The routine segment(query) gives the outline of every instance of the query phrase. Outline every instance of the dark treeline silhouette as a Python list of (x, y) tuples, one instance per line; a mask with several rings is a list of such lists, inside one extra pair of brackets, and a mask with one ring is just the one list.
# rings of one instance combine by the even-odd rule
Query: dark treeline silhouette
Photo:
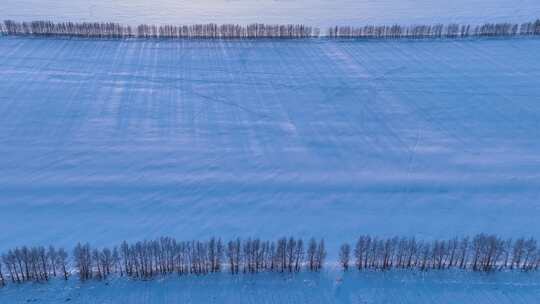
[(64, 36), (71, 37), (102, 38), (197, 38), (218, 39), (237, 38), (242, 39), (265, 38), (315, 38), (319, 37), (338, 38), (373, 38), (386, 39), (409, 38), (455, 38), (478, 37), (496, 37), (526, 35), (540, 35), (540, 20), (520, 24), (514, 23), (489, 23), (478, 25), (459, 24), (409, 25), (369, 25), (361, 27), (347, 26), (337, 26), (328, 28), (326, 33), (321, 34), (318, 28), (300, 24), (253, 24), (247, 25), (229, 24), (161, 25), (149, 25), (143, 24), (135, 27), (113, 23), (84, 23), (41, 21), (22, 22), (7, 20), (0, 24), (0, 33), (6, 35)]
[(370, 25), (362, 27), (342, 26), (328, 28), (327, 37), (332, 38), (387, 38), (391, 39), (404, 38), (412, 38), (416, 39), (423, 38), (455, 38), (478, 37), (496, 37), (526, 35), (540, 35), (540, 19), (533, 22), (529, 22), (520, 24), (504, 23), (488, 23), (474, 26), (465, 24), (451, 24), (445, 25), (441, 24), (429, 25), (411, 25), (407, 26), (399, 25)]
[[(113, 247), (96, 248), (87, 244), (77, 244), (69, 257), (67, 251), (62, 248), (48, 247), (20, 247), (9, 250), (1, 255), (0, 270), (0, 287), (5, 286), (9, 280), (14, 283), (49, 281), (53, 277), (60, 277), (66, 280), (74, 273), (83, 281), (92, 279), (101, 280), (113, 275), (141, 279), (150, 279), (157, 276), (175, 273), (179, 275), (202, 275), (224, 271), (232, 274), (269, 272), (294, 273), (304, 270), (318, 272), (324, 266), (327, 253), (324, 240), (311, 239), (307, 241), (290, 237), (272, 241), (257, 239), (236, 239), (226, 242), (216, 238), (205, 241), (181, 241), (168, 237), (162, 237), (155, 240), (149, 240), (132, 243), (125, 242)], [(340, 248), (338, 258), (339, 263), (344, 270), (354, 267), (360, 270), (412, 269), (425, 271), (433, 269), (441, 270), (456, 269), (485, 272), (506, 270), (537, 271), (540, 266), (540, 249), (535, 239), (503, 239), (494, 235), (479, 234), (471, 238), (467, 237), (444, 240), (425, 241), (402, 237), (384, 238), (373, 237), (368, 235), (360, 236), (355, 245), (343, 244)]]
[(8, 35), (62, 36), (67, 36), (93, 38), (202, 38), (220, 39), (221, 38), (305, 38), (319, 36), (319, 30), (310, 26), (299, 24), (276, 25), (266, 24), (251, 24), (246, 26), (234, 24), (226, 24), (222, 25), (210, 24), (200, 24), (179, 26), (173, 25), (147, 25), (143, 24), (136, 27), (114, 23), (76, 23), (70, 22), (56, 23), (49, 21), (17, 22), (10, 20), (6, 20), (0, 29), (4, 33)]
[(180, 275), (194, 274), (201, 275), (220, 271), (225, 268), (233, 274), (242, 273), (255, 273), (263, 271), (292, 272), (299, 272), (304, 265), (311, 271), (321, 270), (326, 254), (323, 240), (317, 242), (313, 239), (309, 241), (308, 249), (304, 250), (303, 239), (283, 238), (276, 241), (264, 241), (259, 239), (235, 240), (224, 243), (219, 239), (212, 238), (208, 241), (178, 241), (172, 238), (163, 237), (157, 240), (137, 242), (133, 244), (123, 242), (119, 247), (99, 249), (91, 249), (88, 244), (83, 245), (78, 244), (74, 251), (74, 261), (75, 269), (83, 281), (94, 277), (100, 279), (104, 278), (113, 273), (138, 278), (150, 278), (157, 275), (176, 273)]
[[(494, 235), (479, 234), (472, 238), (466, 237), (460, 239), (454, 238), (449, 240), (421, 241), (411, 238), (402, 238), (396, 237), (383, 239), (369, 236), (360, 236), (355, 245), (353, 251), (354, 263), (357, 269), (372, 269), (385, 270), (397, 268), (426, 270), (431, 269), (466, 269), (487, 272), (498, 270), (515, 269), (526, 271), (538, 270), (540, 266), (540, 250), (535, 239), (519, 238), (515, 240), (509, 239), (505, 240)], [(340, 264), (346, 270), (349, 264), (350, 245), (346, 244), (341, 247), (340, 254)]]
[[(40, 282), (47, 281), (52, 277), (62, 276), (66, 281), (72, 272), (77, 274), (82, 281), (93, 279), (105, 279), (112, 274), (137, 278), (147, 279), (160, 275), (175, 273), (182, 275), (202, 275), (226, 270), (232, 274), (245, 273), (256, 273), (264, 271), (281, 272), (299, 272), (304, 268), (310, 271), (319, 271), (323, 266), (326, 255), (324, 240), (310, 239), (305, 247), (303, 239), (284, 238), (274, 241), (255, 239), (237, 239), (224, 243), (219, 239), (213, 238), (207, 241), (180, 241), (166, 236), (155, 240), (132, 243), (125, 242), (112, 248), (93, 248), (88, 244), (76, 244), (70, 261), (65, 250), (51, 247), (47, 250), (43, 247), (23, 247), (13, 249), (2, 255), (2, 263), (6, 269), (6, 274), (15, 284), (30, 281)], [(6, 279), (0, 267), (0, 286), (4, 286)]]
[[(6, 253), (2, 254), (1, 261), (5, 268), (5, 272), (12, 282), (19, 283), (29, 281), (48, 281), (50, 277), (54, 277), (61, 274), (66, 280), (69, 274), (68, 255), (64, 249), (57, 249), (51, 246), (47, 249), (44, 247), (28, 247), (25, 246), (11, 250)], [(6, 279), (2, 271), (3, 269), (0, 265), (0, 286), (5, 285)]]

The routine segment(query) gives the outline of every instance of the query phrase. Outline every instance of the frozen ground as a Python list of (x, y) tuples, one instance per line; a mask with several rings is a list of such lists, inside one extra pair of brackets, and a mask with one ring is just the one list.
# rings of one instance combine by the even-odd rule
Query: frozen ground
[(401, 23), (405, 24), (416, 23), (457, 22), (464, 23), (501, 22), (506, 21), (521, 22), (540, 17), (540, 1), (536, 0), (361, 0), (189, 0), (160, 0), (154, 1), (140, 0), (2, 0), (0, 4), (0, 18), (10, 18), (20, 20), (30, 20), (43, 19), (81, 21), (113, 21), (131, 24), (146, 23), (164, 23), (185, 24), (210, 22), (221, 23), (250, 23), (254, 22), (275, 23), (303, 23), (325, 27), (344, 24), (361, 25), (368, 23)]
[(105, 41), (5, 38), (0, 39), (0, 229), (0, 251), (14, 245), (48, 243), (70, 246), (80, 240), (99, 245), (163, 235), (185, 238), (252, 236), (272, 238), (287, 234), (306, 237), (325, 236), (333, 253), (340, 241), (351, 241), (360, 233), (411, 235), (427, 238), (491, 232), (505, 236), (540, 235), (540, 100), (540, 39), (445, 41), (334, 42), (330, 41)]
[(539, 275), (522, 273), (517, 274), (499, 273), (490, 275), (470, 273), (466, 274), (446, 272), (413, 273), (409, 272), (369, 273), (360, 273), (353, 271), (344, 275), (332, 272), (319, 275), (306, 273), (294, 276), (274, 274), (251, 275), (232, 277), (227, 274), (212, 276), (180, 278), (173, 276), (165, 279), (147, 282), (119, 280), (107, 282), (91, 282), (82, 284), (73, 279), (67, 283), (60, 281), (44, 285), (11, 285), (0, 291), (0, 302), (13, 304), (34, 303), (65, 303), (84, 304), (88, 303), (141, 304), (164, 303), (316, 303), (349, 303), (353, 304), (386, 303), (414, 304), (429, 303), (447, 304), (454, 303), (497, 304), (510, 303), (514, 304), (529, 303), (537, 303), (540, 296)]

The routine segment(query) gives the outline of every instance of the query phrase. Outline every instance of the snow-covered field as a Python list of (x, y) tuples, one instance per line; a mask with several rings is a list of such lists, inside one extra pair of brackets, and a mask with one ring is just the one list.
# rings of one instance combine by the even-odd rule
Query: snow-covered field
[(321, 40), (299, 41), (106, 41), (17, 38), (0, 38), (0, 216), (0, 251), (20, 244), (56, 244), (71, 247), (76, 241), (89, 241), (96, 245), (111, 245), (125, 239), (132, 240), (167, 235), (187, 239), (215, 236), (273, 238), (284, 235), (326, 237), (332, 255), (341, 241), (352, 241), (359, 233), (412, 236), (428, 238), (490, 232), (506, 237), (540, 236), (540, 85), (540, 39), (437, 41), (342, 42)]
[(57, 281), (44, 285), (11, 285), (0, 291), (0, 302), (13, 304), (34, 303), (72, 303), (79, 304), (112, 303), (116, 304), (193, 303), (347, 303), (355, 304), (382, 303), (408, 303), (412, 304), (431, 303), (443, 304), (448, 303), (505, 304), (537, 303), (540, 296), (540, 277), (535, 273), (524, 273), (516, 275), (509, 273), (486, 274), (441, 272), (416, 273), (406, 272), (392, 272), (360, 273), (352, 271), (345, 274), (334, 272), (320, 274), (304, 273), (293, 276), (276, 274), (243, 275), (232, 277), (227, 274), (212, 276), (178, 278), (174, 276), (159, 280), (143, 282), (139, 281), (115, 280), (108, 282), (98, 282), (80, 283), (74, 279), (67, 283)]
[(302, 23), (324, 27), (346, 24), (351, 25), (363, 25), (367, 23), (401, 23), (405, 24), (418, 23), (456, 22), (463, 23), (503, 22), (521, 22), (540, 17), (540, 1), (536, 0), (354, 0), (181, 0), (159, 0), (155, 1), (139, 0), (2, 0), (0, 4), (0, 17), (26, 21), (38, 19), (81, 21), (113, 21), (131, 24), (146, 23), (165, 24), (163, 23), (187, 24), (211, 22), (220, 23), (250, 23), (254, 22), (273, 23)]

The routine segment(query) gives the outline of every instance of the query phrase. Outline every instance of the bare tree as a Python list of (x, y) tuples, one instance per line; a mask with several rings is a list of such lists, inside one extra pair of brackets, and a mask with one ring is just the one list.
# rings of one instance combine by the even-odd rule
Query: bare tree
[(2, 263), (0, 263), (0, 288), (5, 286), (5, 281), (4, 276), (2, 270)]
[(75, 268), (77, 269), (80, 279), (84, 281), (92, 278), (92, 269), (93, 261), (90, 246), (88, 243), (83, 245), (79, 243), (75, 248), (73, 255), (75, 264)]
[(321, 239), (319, 242), (318, 246), (317, 244), (316, 257), (316, 266), (315, 270), (319, 270), (323, 267), (325, 259), (327, 255), (324, 239)]
[(348, 270), (349, 266), (350, 254), (350, 245), (348, 244), (343, 244), (340, 248), (339, 258), (341, 265), (344, 270)]
[(62, 248), (60, 248), (57, 253), (57, 265), (62, 272), (64, 280), (67, 280), (69, 276), (68, 265), (68, 255), (66, 251)]
[(52, 268), (52, 273), (55, 278), (57, 274), (57, 271), (56, 273), (58, 263), (57, 262), (58, 258), (56, 249), (52, 246), (49, 246), (48, 252), (47, 253), (47, 257), (49, 261), (50, 267), (51, 270)]
[(315, 239), (311, 238), (309, 242), (307, 250), (307, 254), (308, 268), (312, 271), (316, 269), (317, 265), (316, 255), (317, 253), (317, 243)]

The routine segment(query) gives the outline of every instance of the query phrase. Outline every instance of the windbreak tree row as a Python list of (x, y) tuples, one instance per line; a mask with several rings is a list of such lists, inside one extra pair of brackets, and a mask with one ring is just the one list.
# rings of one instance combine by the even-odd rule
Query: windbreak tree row
[(6, 278), (0, 266), (0, 286), (4, 286), (8, 278), (15, 284), (29, 281), (42, 282), (47, 281), (52, 277), (61, 276), (67, 280), (71, 273), (77, 274), (82, 281), (93, 279), (105, 279), (112, 274), (137, 278), (148, 279), (160, 275), (175, 273), (179, 275), (198, 275), (226, 271), (232, 274), (268, 272), (298, 272), (304, 269), (310, 271), (318, 271), (322, 269), (327, 254), (324, 240), (310, 239), (306, 244), (303, 239), (283, 238), (273, 241), (254, 239), (237, 239), (226, 242), (213, 238), (207, 241), (180, 241), (166, 236), (155, 240), (132, 243), (124, 242), (118, 246), (101, 248), (94, 248), (87, 244), (77, 244), (70, 259), (64, 249), (25, 246), (9, 250), (2, 255), (2, 263), (6, 269)]
[(76, 271), (79, 275), (81, 280), (87, 280), (92, 278), (103, 279), (112, 273), (137, 278), (151, 278), (157, 275), (176, 273), (180, 275), (186, 275), (190, 274), (201, 275), (221, 271), (225, 269), (232, 274), (245, 273), (255, 273), (263, 271), (290, 272), (299, 272), (304, 265), (309, 271), (317, 271), (321, 269), (326, 255), (324, 240), (311, 239), (306, 249), (302, 239), (284, 238), (274, 241), (264, 241), (259, 239), (233, 240), (225, 243), (218, 239), (213, 238), (208, 241), (178, 241), (172, 238), (163, 237), (157, 240), (149, 241), (142, 241), (132, 244), (124, 242), (118, 247), (98, 249), (91, 248), (89, 244), (78, 244), (74, 250), (73, 260)]
[(144, 24), (134, 27), (113, 23), (76, 23), (70, 22), (56, 23), (49, 21), (17, 22), (10, 20), (6, 20), (0, 28), (1, 32), (8, 35), (62, 36), (67, 36), (91, 38), (208, 38), (212, 39), (229, 38), (305, 38), (319, 36), (319, 29), (300, 24), (287, 24), (283, 25), (271, 24), (251, 24), (246, 26), (235, 24), (225, 24), (221, 25), (213, 24), (201, 24), (177, 26), (178, 25), (148, 25)]
[(340, 249), (339, 258), (341, 266), (346, 270), (353, 264), (358, 270), (371, 269), (383, 270), (396, 269), (417, 269), (421, 270), (438, 269), (466, 269), (476, 271), (489, 272), (499, 270), (515, 270), (529, 271), (538, 270), (540, 266), (540, 249), (535, 239), (519, 238), (515, 240), (509, 239), (503, 239), (494, 235), (479, 234), (473, 237), (455, 238), (448, 240), (423, 241), (412, 238), (397, 237), (389, 238), (379, 238), (366, 235), (359, 237), (352, 250), (350, 244), (343, 244)]
[[(168, 237), (162, 237), (155, 240), (148, 240), (131, 243), (125, 242), (113, 247), (93, 247), (87, 243), (77, 243), (70, 256), (65, 249), (51, 246), (47, 248), (41, 246), (31, 247), (25, 246), (11, 249), (1, 255), (0, 270), (0, 288), (10, 281), (14, 283), (49, 281), (53, 277), (60, 277), (66, 280), (73, 274), (83, 281), (94, 279), (101, 280), (113, 275), (141, 279), (149, 279), (159, 276), (176, 273), (181, 276), (190, 275), (203, 275), (224, 271), (232, 274), (270, 272), (295, 273), (303, 270), (317, 272), (323, 268), (327, 254), (324, 240), (311, 239), (307, 241), (290, 237), (285, 237), (273, 241), (257, 239), (236, 239), (225, 242), (218, 238), (202, 241), (181, 241)], [(540, 248), (536, 240), (531, 238), (503, 239), (495, 235), (480, 234), (471, 238), (467, 237), (441, 240), (426, 241), (403, 237), (381, 238), (367, 235), (360, 236), (354, 245), (344, 244), (340, 247), (338, 260), (342, 269), (375, 270), (405, 269), (426, 271), (433, 270), (461, 269), (465, 271), (489, 272), (506, 270), (535, 271), (540, 268)]]
[(30, 281), (47, 281), (52, 277), (60, 275), (67, 279), (69, 275), (70, 267), (68, 260), (68, 254), (64, 249), (51, 246), (47, 248), (41, 246), (33, 247), (29, 247), (23, 246), (23, 247), (12, 249), (1, 255), (0, 272), (0, 286), (4, 286), (7, 280), (5, 274), (12, 282), (20, 283)]
[(514, 23), (488, 23), (477, 25), (460, 24), (408, 25), (367, 25), (362, 27), (346, 26), (337, 26), (328, 28), (325, 33), (321, 33), (319, 28), (301, 24), (254, 24), (244, 25), (234, 24), (154, 25), (142, 24), (134, 27), (115, 23), (84, 23), (43, 21), (21, 22), (7, 20), (0, 24), (0, 34), (9, 35), (29, 35), (40, 36), (98, 38), (162, 38), (166, 39), (185, 38), (228, 39), (284, 38), (288, 39), (299, 38), (316, 38), (320, 37), (337, 38), (371, 38), (386, 39), (409, 38), (415, 39), (426, 38), (444, 38), (495, 37), (529, 35), (540, 35), (540, 20), (520, 24)]
[(397, 25), (368, 25), (363, 27), (341, 26), (332, 27), (328, 29), (327, 36), (331, 38), (387, 38), (391, 39), (404, 38), (420, 39), (421, 38), (456, 38), (479, 37), (496, 37), (526, 35), (540, 35), (540, 19), (533, 22), (528, 22), (520, 24), (508, 23), (488, 23), (474, 26), (465, 24), (451, 24), (445, 25), (441, 24), (429, 25), (413, 25), (407, 26)]

